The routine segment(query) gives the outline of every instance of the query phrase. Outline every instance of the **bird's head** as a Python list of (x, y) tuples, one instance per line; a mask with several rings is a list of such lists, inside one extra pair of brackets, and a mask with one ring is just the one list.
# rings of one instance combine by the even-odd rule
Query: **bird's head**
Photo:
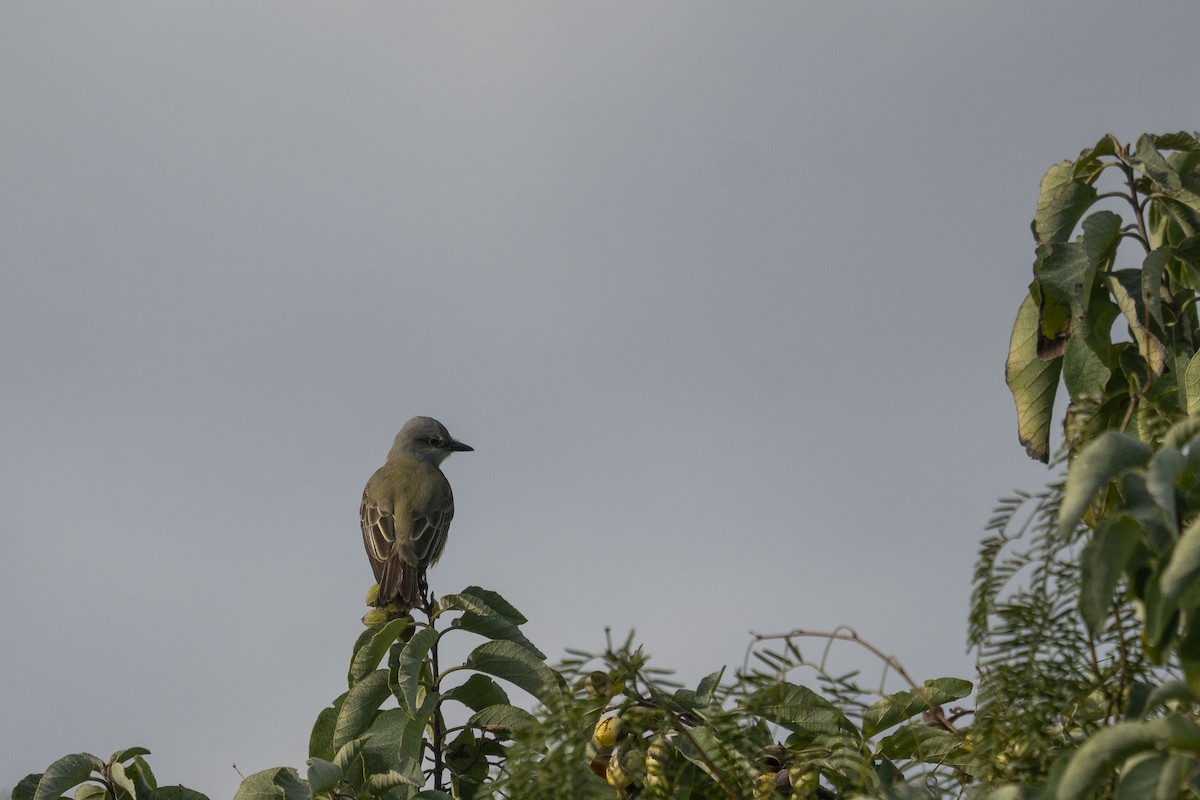
[(393, 451), (438, 465), (452, 452), (473, 451), (472, 447), (453, 438), (442, 424), (432, 417), (418, 416), (408, 420), (397, 435), (393, 447)]

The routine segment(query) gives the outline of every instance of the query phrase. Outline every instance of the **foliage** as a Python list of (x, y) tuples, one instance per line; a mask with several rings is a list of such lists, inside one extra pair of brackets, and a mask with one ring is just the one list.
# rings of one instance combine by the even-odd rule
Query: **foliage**
[[(969, 759), (965, 736), (943, 713), (940, 705), (970, 694), (970, 682), (949, 678), (914, 684), (895, 662), (876, 653), (907, 682), (910, 688), (884, 696), (858, 687), (852, 674), (836, 677), (801, 656), (797, 640), (810, 636), (863, 642), (850, 633), (816, 634), (797, 631), (758, 639), (747, 664), (730, 682), (722, 682), (723, 669), (704, 677), (694, 689), (682, 688), (648, 665), (648, 657), (629, 640), (600, 654), (576, 653), (561, 666), (572, 690), (558, 697), (557, 704), (538, 715), (538, 722), (519, 731), (500, 779), (504, 797), (613, 797), (668, 798), (828, 797), (897, 792), (921, 786), (920, 797), (953, 796), (962, 776), (955, 767)], [(796, 671), (811, 670), (825, 695), (790, 680)]]
[(58, 800), (66, 791), (74, 789), (74, 800), (207, 800), (205, 795), (182, 786), (159, 786), (150, 767), (144, 758), (150, 751), (144, 748), (135, 747), (117, 751), (106, 762), (89, 753), (75, 753), (60, 758), (47, 767), (43, 773), (30, 774), (20, 781), (11, 793), (12, 800)]
[[(595, 654), (575, 652), (555, 668), (521, 631), (526, 618), (497, 593), (473, 586), (427, 607), (424, 622), (375, 611), (352, 647), (347, 689), (319, 714), (311, 734), (306, 773), (282, 766), (246, 777), (235, 800), (557, 798), (929, 798), (1056, 800), (1200, 798), (1200, 314), (1200, 143), (1192, 134), (1143, 135), (1132, 148), (1111, 136), (1045, 173), (1032, 226), (1035, 242), (1034, 277), (1014, 323), (1005, 374), (1017, 408), (1018, 435), (1030, 456), (1048, 463), (1055, 401), (1061, 382), (1068, 398), (1058, 475), (1042, 491), (1004, 499), (987, 527), (974, 574), (968, 640), (979, 656), (975, 710), (946, 706), (970, 695), (972, 683), (955, 677), (915, 682), (896, 661), (847, 630), (755, 636), (742, 668), (729, 677), (721, 668), (687, 688), (676, 683), (629, 640)], [(56, 800), (73, 788), (75, 800), (204, 800), (191, 789), (158, 786), (140, 747), (102, 759), (82, 752), (66, 756), (16, 785), (12, 800)], [(828, 648), (837, 641), (863, 648), (904, 685), (898, 692), (860, 686), (857, 673), (830, 668)], [(442, 666), (443, 639), (469, 635), (482, 639), (458, 665)], [(533, 714), (509, 699), (514, 687), (535, 698)], [(824, 648), (816, 661), (801, 654), (814, 639)], [(1133, 266), (1123, 244), (1138, 248)], [(1119, 319), (1128, 334), (1112, 334)]]
[[(1055, 165), (1045, 174), (1032, 227), (1037, 244), (1033, 283), (1017, 314), (1006, 371), (1017, 408), (1019, 437), (1032, 457), (1048, 461), (1050, 423), (1060, 376), (1069, 396), (1064, 424), (1066, 475), (1041, 493), (1004, 500), (981, 547), (971, 614), (971, 641), (981, 654), (978, 712), (972, 736), (977, 745), (976, 777), (985, 788), (1012, 782), (996, 796), (1163, 798), (1200, 796), (1200, 731), (1196, 715), (1200, 678), (1200, 501), (1200, 332), (1195, 293), (1200, 284), (1200, 143), (1191, 134), (1145, 135), (1131, 148), (1108, 135), (1074, 161)], [(1137, 266), (1124, 265), (1123, 242), (1138, 245)], [(1118, 318), (1126, 324), (1128, 338), (1114, 341), (1111, 328)], [(1117, 188), (1101, 192), (1106, 175), (1120, 179)], [(1102, 207), (1113, 200), (1130, 218)]]
[[(1017, 407), (1019, 437), (1032, 457), (1048, 462), (1050, 425), (1060, 374), (1070, 397), (1066, 423), (1066, 443), (1071, 454), (1104, 431), (1132, 429), (1147, 443), (1162, 433), (1171, 421), (1200, 409), (1200, 331), (1194, 293), (1200, 282), (1200, 143), (1191, 134), (1143, 135), (1132, 149), (1109, 134), (1073, 161), (1054, 165), (1044, 176), (1032, 226), (1036, 245), (1033, 282), (1018, 312), (1005, 373)], [(1129, 239), (1140, 245), (1140, 267), (1122, 267), (1118, 262), (1120, 245)], [(1113, 342), (1112, 323), (1120, 317), (1127, 324), (1131, 341)], [(1111, 200), (1131, 210), (1131, 221), (1106, 208), (1092, 209)], [(1097, 189), (1108, 176), (1117, 176), (1122, 183), (1110, 192)]]
[[(318, 715), (310, 740), (307, 780), (296, 793), (279, 788), (284, 769), (267, 770), (246, 778), (237, 798), (282, 797), (401, 798), (488, 797), (496, 765), (504, 759), (513, 731), (532, 720), (528, 712), (512, 704), (499, 679), (549, 704), (564, 690), (560, 676), (545, 663), (546, 657), (519, 631), (526, 618), (496, 593), (470, 586), (461, 593), (444, 597), (428, 611), (427, 623), (416, 623), (409, 615), (369, 625), (354, 644), (348, 678), (349, 689)], [(485, 638), (460, 665), (439, 669), (439, 649), (443, 638), (467, 633)], [(459, 724), (449, 724), (453, 714), (465, 719)]]

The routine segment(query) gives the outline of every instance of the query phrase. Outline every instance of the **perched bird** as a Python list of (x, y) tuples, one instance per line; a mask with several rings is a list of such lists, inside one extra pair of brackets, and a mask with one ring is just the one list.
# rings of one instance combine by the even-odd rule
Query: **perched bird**
[(365, 548), (379, 586), (374, 605), (381, 607), (394, 604), (403, 614), (426, 603), (426, 569), (440, 557), (454, 513), (453, 496), (450, 485), (438, 465), (453, 452), (474, 451), (472, 447), (454, 439), (440, 422), (429, 417), (418, 416), (409, 420), (398, 433), (384, 465), (371, 476), (365, 487), (360, 508), (360, 520)]

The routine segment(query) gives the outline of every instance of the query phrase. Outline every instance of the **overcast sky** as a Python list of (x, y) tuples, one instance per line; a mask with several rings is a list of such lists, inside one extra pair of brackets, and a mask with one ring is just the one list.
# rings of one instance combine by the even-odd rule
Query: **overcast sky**
[(973, 675), (964, 643), (971, 571), (981, 530), (997, 497), (1047, 478), (1020, 448), (1002, 370), (1012, 320), (1032, 272), (1031, 216), (1041, 173), (1102, 137), (1198, 128), (1194, 2), (803, 2), (780, 3), (8, 3), (0, 35), (0, 789), (67, 753), (146, 745), (159, 778), (227, 799), (245, 772), (304, 763), (312, 720), (341, 690), (371, 576), (356, 521), (360, 490), (410, 415), (433, 415), (475, 449), (445, 463), (459, 507), (443, 562), (430, 574), (439, 595), (474, 583), (500, 592), (529, 617), (528, 636), (554, 658), (634, 628), (656, 662), (691, 679), (742, 658), (749, 632), (850, 625), (921, 678)]

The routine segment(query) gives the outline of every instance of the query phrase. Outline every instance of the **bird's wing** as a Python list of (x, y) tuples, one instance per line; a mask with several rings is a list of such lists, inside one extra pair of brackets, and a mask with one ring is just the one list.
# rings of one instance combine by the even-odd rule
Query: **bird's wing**
[(454, 505), (453, 494), (447, 483), (443, 501), (438, 507), (423, 513), (414, 512), (412, 520), (412, 548), (422, 573), (427, 566), (436, 563), (444, 547), (449, 527), (454, 514)]
[(360, 508), (360, 521), (365, 548), (375, 576), (380, 588), (376, 604), (382, 606), (395, 601), (410, 608), (415, 607), (419, 599), (417, 559), (409, 541), (403, 539), (398, 546), (396, 542), (395, 518), (391, 508), (383, 507), (369, 495), (368, 487), (364, 492)]

